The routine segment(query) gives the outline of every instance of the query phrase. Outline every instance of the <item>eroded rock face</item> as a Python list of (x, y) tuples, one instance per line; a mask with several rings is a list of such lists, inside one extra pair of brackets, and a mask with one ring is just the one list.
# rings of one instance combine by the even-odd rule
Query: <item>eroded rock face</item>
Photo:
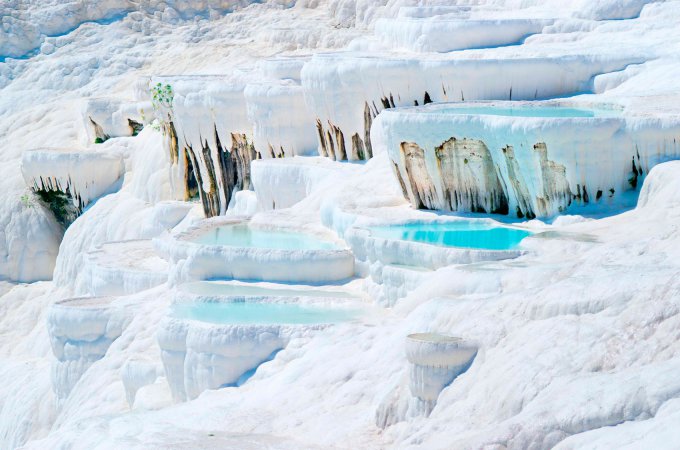
[[(533, 148), (540, 162), (542, 187), (542, 195), (537, 195), (536, 200), (536, 205), (540, 216), (550, 216), (564, 211), (571, 204), (572, 198), (572, 193), (566, 175), (566, 169), (564, 165), (548, 160), (548, 148), (545, 143), (536, 143)], [(587, 192), (584, 186), (583, 193), (583, 199), (586, 204), (589, 201)]]
[(402, 192), (404, 197), (408, 200), (409, 197), (405, 182), (401, 174), (399, 167), (396, 163), (392, 163), (393, 170), (398, 181)]
[[(318, 118), (316, 122), (319, 144), (319, 152), (321, 156), (326, 157), (331, 157), (328, 150), (328, 145), (327, 145), (325, 132), (321, 122)], [(334, 159), (334, 154), (331, 158)]]
[[(319, 155), (340, 161), (347, 160), (359, 161), (371, 159), (373, 155), (372, 145), (370, 137), (370, 131), (373, 120), (377, 115), (378, 111), (376, 107), (371, 108), (367, 101), (365, 102), (364, 113), (364, 129), (363, 136), (359, 133), (354, 133), (350, 138), (351, 148), (349, 154), (347, 150), (344, 133), (338, 126), (329, 121), (326, 129), (320, 119), (316, 119), (316, 125), (319, 144)], [(389, 108), (391, 103), (388, 97), (383, 100), (383, 106)]]
[(238, 190), (245, 190), (250, 189), (251, 180), (250, 182), (251, 162), (257, 158), (257, 154), (252, 143), (248, 142), (247, 136), (244, 134), (239, 134), (231, 133), (232, 143), (231, 154), (233, 163), (236, 167), (237, 178), (234, 181), (234, 187)]
[(401, 152), (406, 174), (411, 188), (411, 195), (409, 196), (412, 206), (416, 208), (437, 209), (438, 205), (438, 200), (434, 184), (427, 170), (425, 159), (425, 151), (415, 143), (403, 142), (400, 147)]
[[(497, 214), (516, 214), (518, 218), (549, 217), (565, 211), (575, 199), (583, 203), (590, 202), (593, 195), (597, 202), (603, 195), (601, 187), (591, 194), (585, 186), (578, 186), (576, 194), (572, 193), (566, 174), (565, 166), (549, 159), (547, 145), (541, 142), (534, 145), (530, 158), (535, 158), (536, 163), (526, 167), (521, 166), (512, 146), (506, 146), (493, 153), (482, 140), (452, 137), (436, 147), (432, 151), (436, 164), (437, 176), (432, 177), (427, 168), (427, 151), (414, 142), (402, 142), (400, 146), (401, 161), (393, 162), (396, 176), (405, 196), (415, 208), (419, 208)], [(505, 171), (501, 170), (494, 157), (504, 159)], [(530, 171), (540, 169), (539, 177), (531, 177)], [(529, 185), (527, 180), (538, 180), (538, 186)]]
[(516, 201), (516, 214), (518, 218), (523, 218), (532, 219), (536, 217), (535, 213), (533, 209), (533, 204), (530, 193), (515, 156), (514, 150), (512, 146), (505, 146), (502, 150), (505, 160), (510, 185), (513, 189)]
[[(187, 196), (193, 195), (194, 190), (199, 194), (206, 218), (220, 215), (227, 207), (235, 191), (250, 189), (250, 168), (252, 161), (259, 157), (254, 147), (245, 134), (231, 133), (231, 147), (228, 151), (222, 144), (215, 128), (214, 143), (215, 141), (216, 153), (212, 150), (207, 140), (202, 140), (202, 147), (199, 157), (191, 146), (184, 148), (187, 156), (187, 170), (188, 174), (185, 180)], [(191, 174), (196, 177), (193, 180)]]
[(477, 140), (464, 138), (460, 141), (454, 137), (435, 148), (438, 169), (443, 184), (444, 202), (444, 207), (453, 211), (459, 211), (504, 214), (508, 214), (508, 200), (507, 195), (500, 181), (492, 156), (484, 142)]
[(205, 167), (204, 182), (204, 186), (207, 181), (208, 191), (204, 192), (205, 200), (204, 205), (206, 217), (212, 217), (220, 214), (220, 202), (219, 189), (217, 183), (217, 177), (215, 169), (215, 165), (213, 161), (210, 148), (206, 140), (202, 146), (202, 154)]
[(372, 145), (370, 136), (370, 132), (373, 121), (376, 115), (369, 105), (366, 101), (364, 111), (364, 140), (363, 142), (365, 150), (364, 159), (368, 159), (372, 158), (373, 154)]

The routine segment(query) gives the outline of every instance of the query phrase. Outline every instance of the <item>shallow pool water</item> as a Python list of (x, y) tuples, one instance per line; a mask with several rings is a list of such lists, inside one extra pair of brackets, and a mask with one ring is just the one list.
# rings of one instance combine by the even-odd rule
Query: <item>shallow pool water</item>
[(620, 116), (620, 111), (604, 109), (593, 109), (555, 106), (530, 106), (525, 106), (506, 107), (498, 106), (451, 107), (437, 110), (438, 113), (466, 115), (488, 115), (503, 116), (526, 117), (555, 118), (579, 118), (612, 117)]
[(218, 324), (329, 324), (352, 320), (358, 316), (358, 311), (351, 309), (302, 305), (291, 303), (226, 302), (209, 302), (205, 303), (198, 303), (176, 304), (171, 307), (171, 317), (183, 319), (189, 319)]
[(349, 298), (354, 296), (346, 292), (340, 291), (328, 291), (317, 289), (272, 288), (263, 286), (240, 284), (229, 284), (218, 281), (198, 281), (183, 285), (182, 290), (188, 293), (201, 296), (213, 296), (226, 297), (230, 296), (275, 297), (308, 297), (331, 298)]
[(517, 247), (520, 241), (532, 233), (519, 229), (468, 222), (452, 222), (450, 223), (415, 223), (400, 225), (381, 226), (369, 228), (372, 236), (387, 239), (406, 240), (442, 246), (492, 250), (508, 250)]
[(327, 250), (339, 248), (333, 242), (322, 240), (303, 233), (274, 230), (264, 230), (253, 228), (243, 224), (226, 225), (213, 228), (197, 237), (193, 242), (200, 244), (269, 249), (294, 250)]

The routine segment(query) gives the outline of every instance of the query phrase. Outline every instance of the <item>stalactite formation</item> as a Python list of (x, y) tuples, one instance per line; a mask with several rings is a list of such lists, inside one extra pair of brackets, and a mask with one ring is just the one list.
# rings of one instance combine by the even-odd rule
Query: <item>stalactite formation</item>
[(164, 136), (166, 140), (166, 144), (169, 151), (170, 160), (173, 165), (178, 163), (179, 159), (179, 149), (177, 132), (173, 122), (170, 120), (162, 123), (162, 131)]
[(496, 170), (490, 151), (483, 141), (465, 138), (460, 140), (453, 137), (435, 148), (435, 152), (439, 174), (443, 184), (444, 200), (444, 207), (453, 211), (481, 212), (503, 214), (508, 214), (508, 200)]
[(517, 203), (516, 208), (516, 214), (518, 218), (523, 218), (532, 219), (536, 217), (532, 204), (531, 197), (525, 181), (515, 157), (513, 146), (507, 146), (502, 149), (504, 157), (510, 184), (514, 192)]
[(199, 198), (199, 186), (195, 174), (195, 169), (191, 160), (187, 148), (182, 153), (184, 161), (183, 160), (185, 169), (184, 174), (184, 184), (185, 188), (184, 201), (190, 201)]
[(422, 208), (433, 209), (437, 209), (437, 196), (434, 184), (428, 172), (426, 167), (424, 150), (415, 143), (402, 142), (400, 148), (405, 168), (406, 173), (410, 183), (412, 196), (410, 200), (413, 206), (418, 209)]
[(211, 217), (219, 215), (221, 206), (216, 172), (211, 153), (211, 150), (206, 140), (202, 145), (202, 154), (206, 172), (206, 180), (208, 184), (208, 191), (204, 192), (208, 209), (206, 212), (206, 217)]
[(392, 163), (393, 172), (394, 172), (396, 176), (400, 186), (403, 196), (407, 199), (409, 198), (408, 193), (406, 186), (406, 185), (402, 176), (398, 165), (394, 163)]
[(197, 183), (198, 190), (199, 196), (203, 207), (204, 213), (206, 217), (210, 217), (211, 207), (205, 192), (203, 188), (203, 179), (196, 155), (191, 146), (187, 146), (185, 150), (189, 156), (190, 160), (194, 173)]
[[(571, 203), (572, 199), (572, 195), (566, 175), (566, 169), (564, 165), (548, 160), (548, 148), (545, 143), (538, 143), (533, 146), (534, 151), (539, 158), (541, 174), (542, 188), (542, 195), (537, 195), (536, 202), (539, 213), (543, 216), (548, 216), (552, 215), (556, 212), (563, 212)], [(588, 203), (587, 194), (584, 187), (584, 195), (583, 202)]]
[(81, 215), (85, 205), (80, 195), (74, 190), (70, 178), (65, 186), (62, 186), (58, 179), (41, 177), (37, 180), (34, 180), (34, 184), (32, 190), (45, 205), (50, 209), (58, 223), (66, 229)]
[(361, 158), (367, 160), (373, 157), (373, 152), (370, 134), (372, 124), (375, 117), (375, 113), (371, 109), (367, 101), (364, 109), (364, 138), (365, 158)]
[[(533, 146), (533, 154), (527, 155), (536, 158), (540, 172), (539, 184), (533, 188), (528, 184), (512, 146), (506, 146), (500, 149), (504, 159), (505, 169), (504, 173), (494, 160), (492, 152), (482, 140), (451, 137), (433, 149), (439, 186), (435, 186), (427, 167), (425, 150), (413, 142), (402, 142), (400, 146), (400, 161), (393, 161), (395, 174), (404, 194), (416, 208), (437, 209), (478, 213), (509, 214), (511, 205), (518, 218), (548, 217), (565, 211), (575, 199), (584, 203), (590, 202), (592, 194), (586, 186), (578, 185), (576, 194), (572, 194), (566, 175), (565, 166), (548, 159), (548, 149), (545, 143), (538, 143)], [(602, 191), (598, 190), (596, 196), (597, 201), (602, 197)], [(534, 170), (532, 166), (523, 170)]]

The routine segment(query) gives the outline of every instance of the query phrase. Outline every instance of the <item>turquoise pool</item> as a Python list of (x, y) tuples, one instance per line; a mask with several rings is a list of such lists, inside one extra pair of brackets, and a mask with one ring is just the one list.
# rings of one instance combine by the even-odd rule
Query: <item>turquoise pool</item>
[(330, 298), (352, 298), (354, 296), (346, 292), (340, 291), (329, 291), (317, 289), (272, 288), (262, 286), (242, 284), (234, 284), (217, 281), (198, 281), (185, 284), (181, 289), (185, 292), (196, 295), (203, 296), (230, 297), (228, 296), (241, 297), (307, 297)]
[(452, 222), (450, 223), (413, 223), (401, 225), (379, 226), (370, 228), (371, 235), (379, 238), (411, 241), (447, 247), (456, 247), (491, 250), (508, 250), (516, 248), (521, 240), (532, 234), (525, 230), (467, 222)]
[(332, 242), (323, 240), (301, 233), (285, 231), (256, 229), (243, 224), (235, 224), (216, 227), (197, 237), (193, 242), (200, 244), (267, 249), (294, 250), (329, 250), (339, 248)]
[(524, 117), (553, 118), (587, 118), (616, 117), (620, 116), (620, 111), (604, 109), (593, 109), (553, 106), (537, 106), (519, 105), (513, 107), (491, 106), (456, 107), (444, 108), (436, 110), (437, 113), (467, 115), (488, 115), (501, 116)]
[(358, 311), (349, 309), (302, 305), (291, 303), (226, 302), (224, 303), (216, 302), (178, 304), (172, 305), (170, 315), (175, 318), (196, 320), (216, 324), (257, 324), (261, 325), (284, 324), (329, 324), (343, 322), (352, 320), (358, 316)]

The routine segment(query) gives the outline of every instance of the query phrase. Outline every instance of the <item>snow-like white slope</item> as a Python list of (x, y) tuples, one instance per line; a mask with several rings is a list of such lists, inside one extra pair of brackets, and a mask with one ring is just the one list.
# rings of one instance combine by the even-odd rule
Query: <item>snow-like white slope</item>
[[(367, 302), (394, 306), (375, 310), (358, 320), (295, 337), (242, 386), (197, 392), (221, 380), (206, 372), (217, 366), (211, 359), (226, 349), (210, 331), (194, 332), (196, 348), (209, 350), (176, 368), (191, 374), (191, 401), (174, 405), (170, 387), (177, 372), (164, 370), (158, 333), (179, 290), (172, 282), (137, 292), (140, 282), (111, 301), (130, 315), (119, 337), (84, 359), (88, 345), (64, 345), (78, 370), (52, 381), (49, 368), (56, 362), (48, 332), (49, 306), (95, 284), (94, 275), (106, 273), (106, 285), (136, 278), (122, 272), (141, 261), (127, 254), (116, 267), (116, 251), (105, 243), (180, 234), (203, 220), (203, 204), (186, 202), (186, 173), (168, 150), (167, 137), (149, 125), (137, 136), (113, 137), (95, 148), (81, 119), (83, 100), (102, 97), (143, 101), (145, 82), (155, 75), (195, 80), (208, 73), (223, 81), (240, 74), (253, 74), (235, 84), (177, 84), (177, 105), (184, 111), (181, 139), (202, 152), (204, 137), (239, 132), (269, 142), (312, 144), (318, 117), (327, 132), (329, 118), (344, 136), (345, 149), (352, 149), (352, 135), (366, 140), (365, 103), (410, 105), (427, 90), (432, 100), (458, 100), (460, 82), (470, 83), (464, 90), (504, 99), (512, 79), (513, 99), (534, 97), (539, 86), (546, 96), (579, 93), (576, 102), (618, 103), (650, 123), (678, 113), (678, 68), (680, 2), (631, 0), (506, 0), (461, 2), (473, 18), (549, 18), (557, 21), (519, 45), (432, 55), (390, 50), (372, 34), (378, 19), (457, 15), (444, 0), (300, 0), (296, 2), (171, 1), (41, 2), (13, 0), (1, 5), (0, 56), (25, 55), (0, 61), (0, 170), (0, 276), (24, 282), (49, 278), (54, 267), (54, 281), (26, 284), (2, 281), (0, 293), (0, 448), (434, 448), (673, 448), (677, 435), (672, 428), (678, 414), (680, 351), (677, 336), (680, 289), (678, 282), (680, 163), (658, 163), (645, 175), (637, 209), (606, 219), (558, 218), (551, 226), (536, 220), (523, 224), (537, 234), (522, 241), (523, 254), (516, 259), (436, 266), (417, 272), (382, 260), (414, 253), (406, 246), (379, 248), (357, 265), (357, 278), (342, 288)], [(350, 241), (355, 229), (387, 221), (430, 219), (439, 214), (413, 210), (405, 200), (389, 159), (387, 137), (373, 139), (374, 159), (361, 163), (296, 164), (297, 158), (253, 163), (254, 191), (239, 192), (230, 203), (222, 192), (217, 212), (225, 212), (228, 204), (252, 215), (257, 226), (287, 227), (316, 232), (324, 225)], [(81, 148), (121, 154), (124, 173), (116, 192), (97, 198), (64, 233), (48, 211), (26, 188), (20, 170), (22, 154), (34, 147)], [(431, 332), (459, 336), (479, 349), (471, 365), (425, 409), (411, 393), (406, 335)], [(305, 109), (287, 116), (267, 91), (292, 86), (290, 103), (301, 109), (298, 86), (307, 93)], [(305, 60), (316, 53), (305, 68), (261, 62), (283, 51)], [(89, 321), (78, 315), (61, 336), (80, 331)], [(251, 111), (245, 100), (248, 85), (267, 88), (251, 94)], [(102, 260), (91, 257), (102, 244), (111, 251)], [(482, 67), (497, 62), (506, 72), (485, 72)], [(230, 129), (229, 118), (243, 120), (243, 129)], [(431, 260), (437, 255), (421, 248), (420, 257)], [(633, 124), (625, 130), (633, 135), (642, 129)], [(265, 272), (265, 258), (252, 265)], [(216, 193), (204, 179), (204, 192)], [(210, 141), (207, 154), (218, 150)]]

